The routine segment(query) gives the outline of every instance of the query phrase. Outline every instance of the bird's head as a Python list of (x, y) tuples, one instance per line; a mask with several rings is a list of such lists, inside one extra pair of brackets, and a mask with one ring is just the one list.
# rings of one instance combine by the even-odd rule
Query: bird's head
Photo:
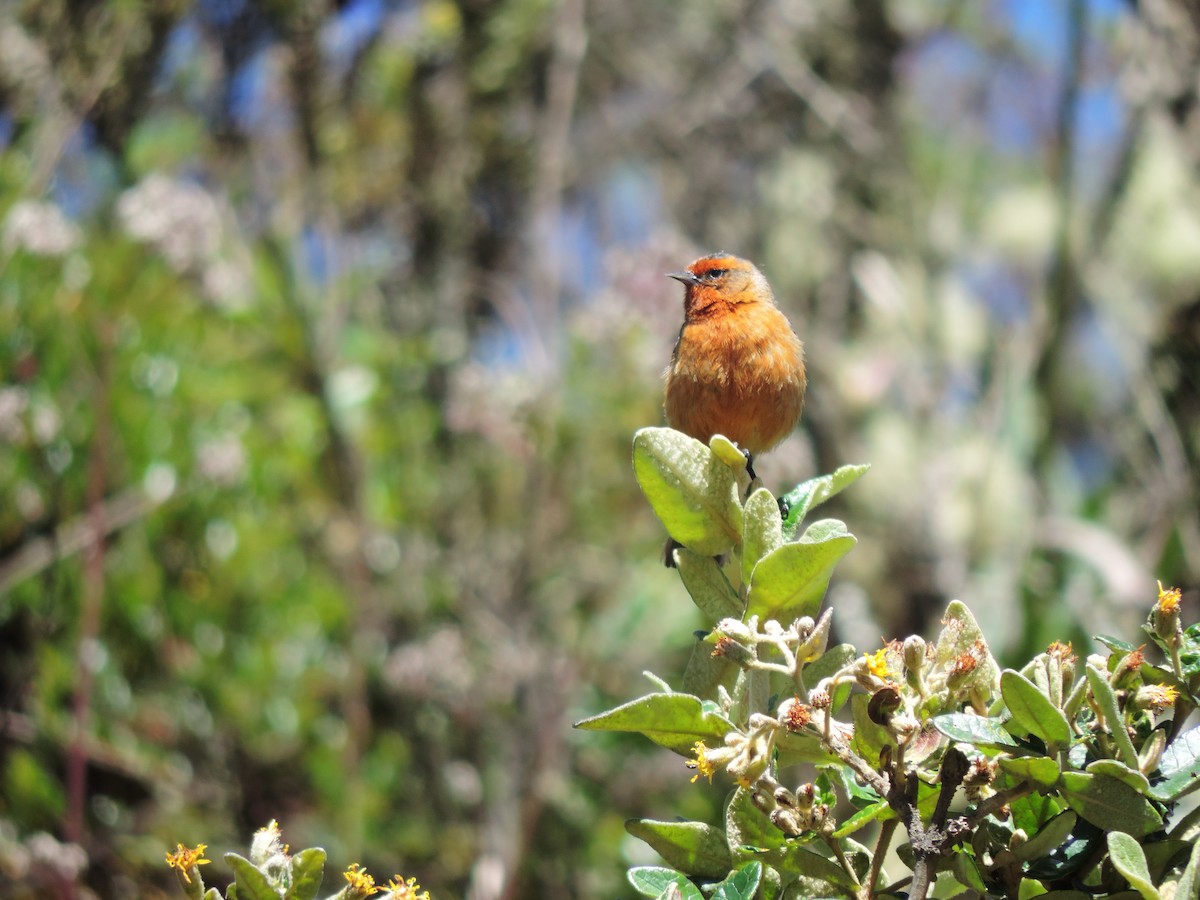
[(774, 295), (765, 277), (751, 262), (738, 257), (720, 253), (704, 256), (694, 261), (682, 272), (670, 273), (668, 277), (674, 278), (686, 286), (685, 313), (690, 317), (738, 304), (765, 302), (774, 304)]

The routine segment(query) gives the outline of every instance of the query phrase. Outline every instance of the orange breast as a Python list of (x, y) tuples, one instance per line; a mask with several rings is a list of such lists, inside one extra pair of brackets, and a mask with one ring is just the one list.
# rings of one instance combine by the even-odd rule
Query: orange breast
[(738, 304), (714, 316), (687, 323), (682, 330), (667, 377), (665, 400), (667, 424), (706, 443), (716, 432), (724, 435), (755, 455), (780, 443), (795, 427), (800, 417), (806, 383), (801, 344), (784, 315), (773, 305), (762, 303)]

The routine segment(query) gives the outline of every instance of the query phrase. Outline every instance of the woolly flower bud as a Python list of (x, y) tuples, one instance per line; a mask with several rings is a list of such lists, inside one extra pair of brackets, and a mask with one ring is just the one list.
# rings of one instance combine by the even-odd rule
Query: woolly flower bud
[(905, 639), (902, 645), (902, 652), (904, 664), (907, 669), (914, 672), (920, 672), (924, 668), (927, 658), (927, 646), (925, 640), (916, 634)]

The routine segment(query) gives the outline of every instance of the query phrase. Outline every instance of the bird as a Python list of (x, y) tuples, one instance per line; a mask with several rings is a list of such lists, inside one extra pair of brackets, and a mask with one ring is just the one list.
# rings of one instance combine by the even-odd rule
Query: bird
[[(667, 425), (707, 444), (716, 433), (731, 439), (746, 454), (748, 471), (754, 481), (753, 457), (773, 449), (795, 429), (801, 417), (807, 382), (802, 343), (778, 305), (768, 280), (752, 262), (726, 253), (714, 253), (695, 259), (685, 270), (667, 275), (685, 285), (684, 319), (665, 374), (664, 410)], [(668, 544), (666, 563), (671, 566), (674, 545)]]

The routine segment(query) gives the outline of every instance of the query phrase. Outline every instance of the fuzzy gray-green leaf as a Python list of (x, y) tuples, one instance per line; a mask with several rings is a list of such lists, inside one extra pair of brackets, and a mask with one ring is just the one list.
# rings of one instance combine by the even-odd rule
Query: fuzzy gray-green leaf
[(235, 853), (226, 853), (224, 859), (234, 873), (238, 896), (244, 900), (279, 900), (279, 895), (265, 875), (247, 859)]
[(653, 693), (577, 723), (575, 727), (585, 730), (606, 731), (639, 732), (658, 744), (688, 757), (696, 741), (703, 741), (712, 747), (720, 746), (726, 733), (733, 728), (732, 724), (721, 716), (704, 710), (700, 700), (695, 696), (679, 693)]
[(1059, 784), (1063, 798), (1081, 817), (1105, 831), (1125, 831), (1137, 839), (1163, 826), (1161, 817), (1148, 800), (1126, 784), (1108, 776), (1077, 772), (1063, 772)]
[(742, 602), (714, 557), (697, 554), (684, 547), (676, 551), (676, 561), (680, 577), (691, 598), (711, 625), (725, 618), (740, 618), (743, 611)]
[(1105, 718), (1109, 731), (1113, 738), (1122, 762), (1135, 769), (1138, 765), (1137, 753), (1128, 734), (1107, 674), (1088, 664), (1084, 669), (1094, 698)]
[(1159, 900), (1160, 895), (1152, 882), (1144, 853), (1139, 843), (1132, 836), (1120, 831), (1115, 831), (1107, 833), (1107, 842), (1110, 859), (1114, 867), (1145, 900)]
[(761, 559), (783, 544), (782, 522), (777, 501), (769, 490), (760, 487), (753, 492), (746, 502), (743, 511), (742, 582), (749, 585), (755, 567)]
[(1015, 724), (1022, 729), (1036, 735), (1046, 743), (1061, 747), (1070, 742), (1070, 726), (1062, 712), (1027, 678), (1013, 670), (1005, 670), (1000, 678), (1001, 694)]
[(700, 555), (715, 556), (722, 554), (740, 541), (742, 530), (742, 512), (734, 471), (702, 443), (680, 432), (667, 428), (643, 428), (634, 435), (634, 472), (644, 494), (672, 538)]
[(844, 524), (837, 520), (821, 520), (810, 526), (798, 542), (784, 544), (765, 556), (755, 568), (748, 595), (747, 616), (758, 615), (762, 620), (775, 619), (785, 624), (800, 616), (816, 617), (835, 566), (856, 543), (856, 538), (847, 531)]
[(625, 823), (626, 830), (632, 835), (646, 842), (670, 865), (687, 874), (713, 878), (727, 875), (732, 861), (724, 831), (701, 822), (670, 822), (645, 819), (632, 819)]
[(291, 858), (292, 883), (285, 896), (286, 900), (313, 900), (317, 895), (323, 880), (324, 865), (326, 860), (326, 851), (320, 848), (308, 848), (298, 852)]

